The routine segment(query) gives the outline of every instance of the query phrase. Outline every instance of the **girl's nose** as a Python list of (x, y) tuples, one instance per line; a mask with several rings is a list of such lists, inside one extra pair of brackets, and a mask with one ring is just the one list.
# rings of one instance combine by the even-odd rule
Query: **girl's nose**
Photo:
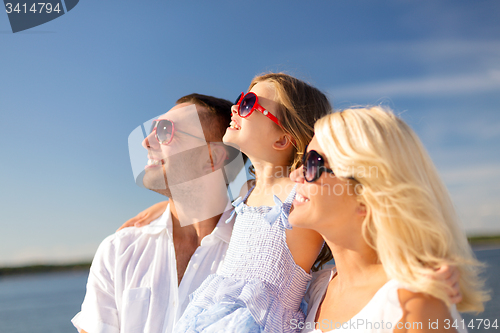
[(304, 182), (303, 173), (303, 166), (300, 167), (292, 172), (291, 172), (289, 177), (290, 179), (291, 180), (296, 183), (302, 183)]
[(231, 108), (231, 113), (233, 114), (237, 114), (238, 112), (238, 107), (237, 105), (233, 105)]

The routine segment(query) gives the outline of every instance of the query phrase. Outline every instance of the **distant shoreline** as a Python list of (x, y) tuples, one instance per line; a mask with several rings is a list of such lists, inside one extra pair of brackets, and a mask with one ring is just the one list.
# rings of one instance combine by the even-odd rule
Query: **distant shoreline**
[[(29, 274), (70, 271), (81, 271), (90, 269), (91, 261), (87, 262), (81, 262), (70, 264), (59, 264), (61, 265), (51, 264), (46, 265), (42, 264), (30, 265), (15, 267), (0, 267), (0, 278), (7, 276)], [(468, 237), (469, 242), (473, 250), (480, 251), (500, 248), (500, 234), (495, 236), (474, 236)]]
[(473, 250), (484, 250), (491, 249), (500, 248), (500, 235), (497, 235), (493, 236), (472, 236), (468, 237), (469, 244), (470, 244)]
[(24, 266), (14, 267), (0, 267), (0, 278), (2, 277), (16, 275), (32, 274), (41, 273), (55, 272), (72, 271), (76, 271), (89, 270), (90, 268), (91, 262), (79, 262), (79, 263), (56, 265), (43, 265), (41, 264)]

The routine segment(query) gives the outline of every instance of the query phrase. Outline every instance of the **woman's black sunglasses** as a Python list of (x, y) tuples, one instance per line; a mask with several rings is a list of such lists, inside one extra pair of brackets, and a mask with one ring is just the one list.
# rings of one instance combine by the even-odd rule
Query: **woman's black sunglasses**
[[(325, 158), (320, 154), (314, 150), (307, 151), (307, 145), (304, 150), (302, 161), (303, 169), (303, 175), (304, 179), (308, 182), (313, 182), (320, 178), (323, 172), (325, 171), (333, 175), (335, 175), (334, 171), (324, 166)], [(346, 177), (349, 179), (354, 180), (354, 177)]]

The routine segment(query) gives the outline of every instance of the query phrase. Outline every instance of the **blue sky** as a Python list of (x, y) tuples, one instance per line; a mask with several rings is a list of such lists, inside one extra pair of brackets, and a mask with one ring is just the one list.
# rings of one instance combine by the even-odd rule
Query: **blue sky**
[(500, 234), (500, 1), (423, 0), (416, 1), (251, 1), (186, 1), (175, 3), (164, 1), (112, 1), (82, 0), (72, 11), (55, 20), (24, 32), (12, 34), (6, 14), (0, 13), (0, 203), (2, 233), (0, 237), (0, 265), (16, 265), (37, 262), (58, 262), (90, 259), (101, 241), (129, 218), (163, 197), (135, 185), (128, 153), (127, 138), (131, 131), (143, 122), (167, 111), (178, 97), (193, 92), (209, 94), (233, 100), (238, 93), (246, 89), (253, 76), (266, 71), (284, 71), (310, 82), (328, 94), (336, 108), (381, 103), (394, 109), (415, 129), (428, 149), (449, 189), (462, 219), (464, 229), (470, 234)]

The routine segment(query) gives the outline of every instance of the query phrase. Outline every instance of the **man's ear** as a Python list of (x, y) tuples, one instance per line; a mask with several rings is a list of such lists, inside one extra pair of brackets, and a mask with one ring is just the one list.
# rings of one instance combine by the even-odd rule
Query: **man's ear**
[(277, 149), (278, 150), (284, 150), (291, 146), (293, 141), (293, 139), (291, 135), (286, 133), (283, 133), (273, 144), (273, 148)]
[(205, 165), (204, 169), (208, 174), (208, 172), (212, 172), (221, 168), (225, 165), (225, 162), (228, 156), (227, 153), (226, 149), (221, 145), (216, 143), (210, 143), (209, 146), (209, 159)]

